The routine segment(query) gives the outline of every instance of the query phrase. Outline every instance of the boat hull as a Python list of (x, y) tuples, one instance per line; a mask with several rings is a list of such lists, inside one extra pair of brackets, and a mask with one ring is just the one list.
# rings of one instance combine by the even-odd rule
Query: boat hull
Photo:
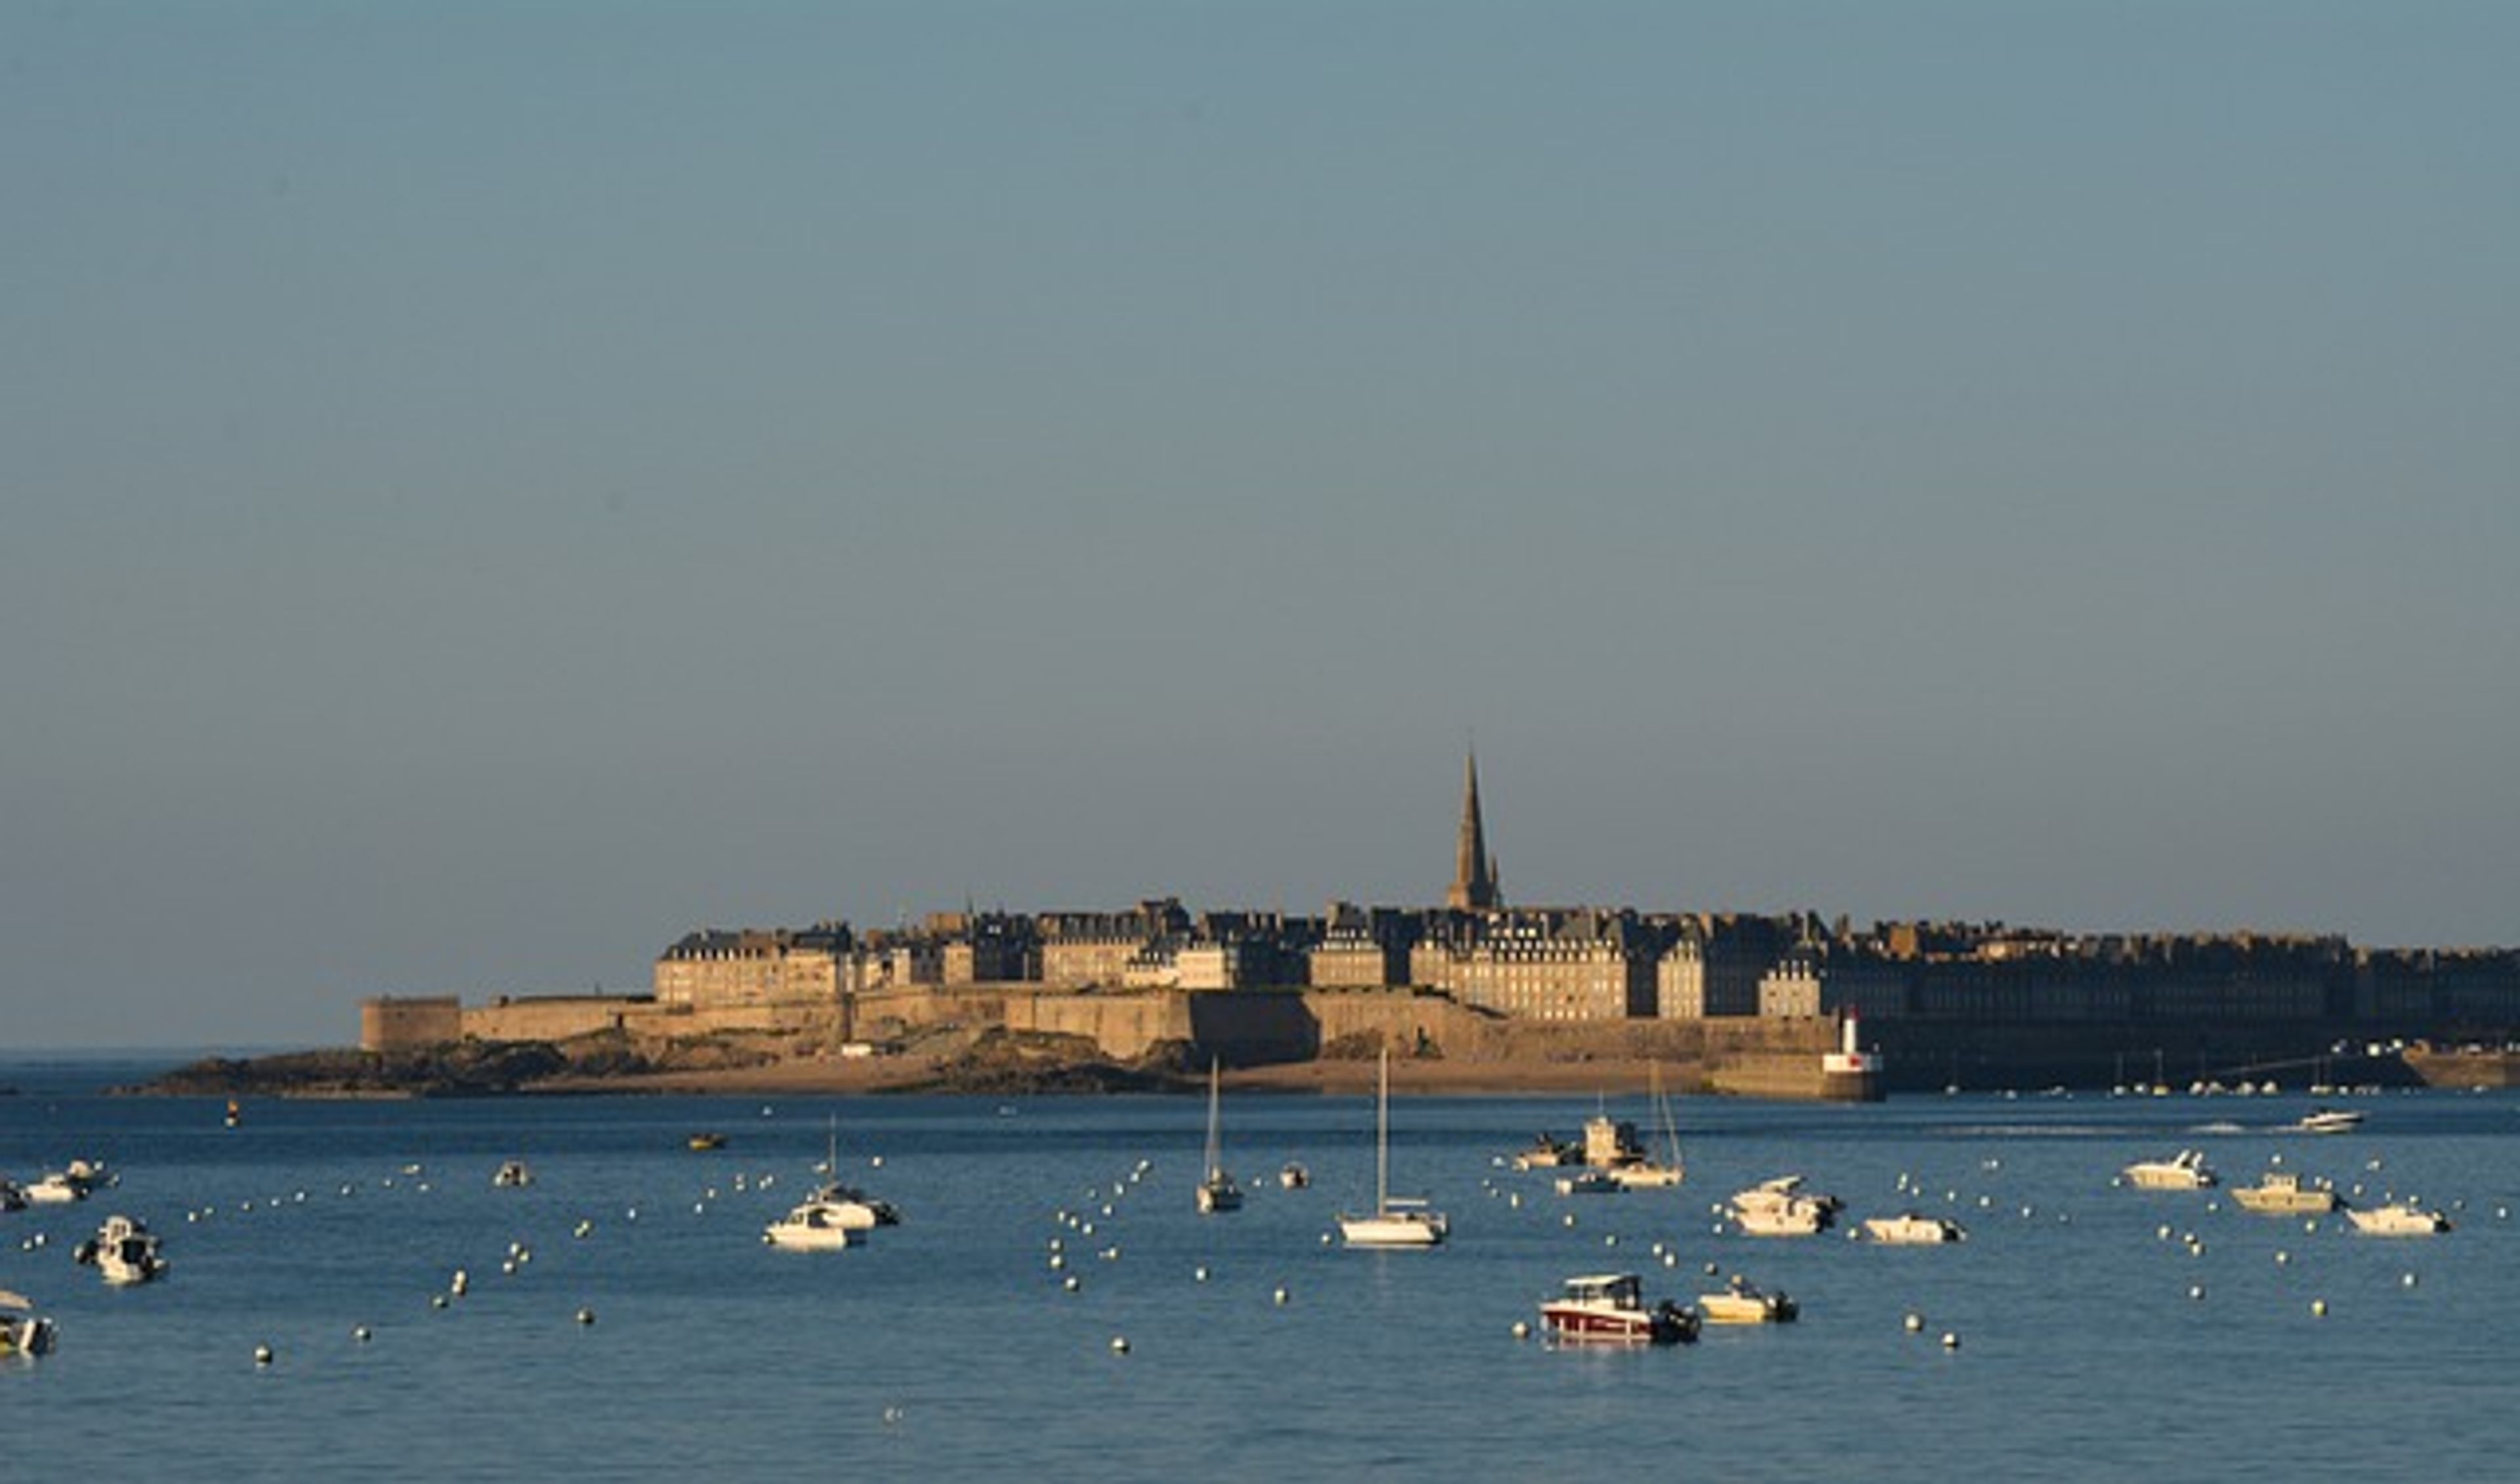
[(1682, 1343), (1696, 1337), (1695, 1317), (1670, 1304), (1656, 1309), (1605, 1309), (1587, 1305), (1558, 1303), (1542, 1305), (1541, 1314), (1545, 1335), (1560, 1343), (1642, 1345)]
[(1360, 1217), (1343, 1217), (1338, 1220), (1343, 1241), (1350, 1247), (1403, 1249), (1428, 1248), (1443, 1243), (1448, 1234), (1448, 1227), (1441, 1216), (1430, 1213), (1402, 1213)]

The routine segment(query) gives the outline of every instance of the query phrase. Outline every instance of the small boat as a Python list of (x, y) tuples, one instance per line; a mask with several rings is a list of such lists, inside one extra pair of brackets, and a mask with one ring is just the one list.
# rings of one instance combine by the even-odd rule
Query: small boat
[(0, 1289), (0, 1360), (17, 1356), (41, 1356), (52, 1349), (56, 1330), (51, 1320), (35, 1313), (31, 1301), (12, 1290)]
[(810, 1194), (805, 1204), (821, 1208), (824, 1218), (837, 1223), (847, 1230), (864, 1231), (883, 1226), (898, 1226), (901, 1220), (898, 1208), (837, 1179), (836, 1139), (836, 1116), (832, 1117), (829, 1128), (827, 1160), (822, 1169), (830, 1178)]
[(2255, 1187), (2234, 1187), (2229, 1193), (2243, 1209), (2263, 1214), (2281, 1215), (2323, 1214), (2336, 1208), (2339, 1199), (2330, 1188), (2305, 1185), (2298, 1174), (2269, 1171)]
[(1511, 1162), (1516, 1170), (1554, 1168), (1583, 1162), (1583, 1151), (1580, 1146), (1556, 1139), (1545, 1131), (1536, 1135), (1533, 1144), (1513, 1156)]
[(23, 1189), (24, 1199), (30, 1204), (65, 1204), (86, 1199), (89, 1192), (85, 1186), (64, 1172), (51, 1172)]
[(769, 1244), (786, 1250), (802, 1251), (837, 1251), (851, 1244), (851, 1232), (858, 1229), (849, 1224), (846, 1212), (832, 1202), (810, 1199), (792, 1208), (785, 1217), (765, 1227), (763, 1240)]
[(22, 1188), (4, 1177), (0, 1177), (0, 1212), (12, 1212), (24, 1209), (28, 1203)]
[(1700, 1295), (1697, 1307), (1705, 1323), (1721, 1325), (1749, 1325), (1792, 1322), (1798, 1318), (1798, 1304), (1782, 1292), (1767, 1293), (1743, 1276), (1734, 1275), (1721, 1292)]
[(1659, 1064), (1650, 1066), (1652, 1099), (1658, 1129), (1668, 1152), (1668, 1161), (1657, 1161), (1649, 1153), (1614, 1167), (1609, 1173), (1623, 1187), (1629, 1189), (1675, 1189), (1685, 1181), (1685, 1167), (1671, 1106), (1660, 1083)]
[(242, 1110), (239, 1102), (232, 1099), (226, 1102), (224, 1116), (224, 1125), (232, 1129), (240, 1126), (242, 1119)]
[(2205, 1164), (2201, 1150), (2182, 1149), (2169, 1159), (2141, 1161), (2127, 1166), (2121, 1173), (2125, 1183), (2139, 1189), (2158, 1190), (2196, 1190), (2217, 1186), (2220, 1178)]
[(2345, 1214), (2358, 1233), (2376, 1236), (2427, 1236), (2450, 1232), (2452, 1228), (2451, 1221), (2441, 1213), (2420, 1208), (2411, 1202), (2398, 1202), (2373, 1208), (2345, 1207)]
[(2353, 1132), (2359, 1129), (2364, 1121), (2365, 1114), (2359, 1110), (2315, 1107), (2295, 1124), (2297, 1132), (2319, 1134), (2333, 1134)]
[(688, 1149), (697, 1152), (714, 1151), (724, 1148), (728, 1137), (719, 1132), (701, 1132), (690, 1135), (687, 1141)]
[(1622, 1193), (1626, 1187), (1611, 1170), (1587, 1168), (1570, 1175), (1558, 1177), (1554, 1182), (1555, 1189), (1561, 1195)]
[(1801, 1176), (1787, 1175), (1772, 1179), (1732, 1196), (1729, 1208), (1742, 1235), (1762, 1237), (1794, 1237), (1814, 1235), (1832, 1226), (1844, 1203), (1832, 1195), (1803, 1192)]
[(1278, 1178), (1282, 1188), (1288, 1190), (1306, 1189), (1310, 1184), (1309, 1172), (1304, 1165), (1296, 1162), (1288, 1162), (1280, 1169)]
[(95, 1236), (79, 1245), (73, 1257), (80, 1265), (97, 1267), (106, 1282), (120, 1285), (141, 1283), (157, 1279), (168, 1266), (159, 1249), (159, 1238), (137, 1220), (118, 1214), (109, 1217)]
[(533, 1177), (528, 1167), (520, 1160), (510, 1160), (502, 1163), (494, 1174), (492, 1182), (494, 1188), (509, 1189), (525, 1187), (532, 1184)]
[(1611, 1118), (1605, 1111), (1586, 1121), (1583, 1163), (1597, 1168), (1611, 1169), (1642, 1161), (1647, 1155), (1633, 1123)]
[(1351, 1247), (1391, 1248), (1423, 1248), (1441, 1244), (1449, 1234), (1449, 1223), (1444, 1213), (1433, 1209), (1423, 1198), (1391, 1197), (1388, 1191), (1388, 1047), (1381, 1054), (1377, 1095), (1376, 1201), (1372, 1213), (1361, 1216), (1340, 1215), (1337, 1219), (1344, 1242)]
[(1238, 1210), (1242, 1203), (1242, 1192), (1231, 1174), (1221, 1164), (1219, 1091), (1219, 1065), (1212, 1057), (1205, 1152), (1202, 1167), (1204, 1172), (1196, 1192), (1196, 1208), (1202, 1215)]
[(1935, 1244), (1966, 1240), (1967, 1233), (1958, 1223), (1945, 1218), (1924, 1215), (1912, 1211), (1894, 1217), (1867, 1219), (1862, 1225), (1863, 1234), (1870, 1239), (1884, 1244), (1905, 1245)]
[(1696, 1339), (1700, 1323), (1696, 1314), (1667, 1299), (1648, 1306), (1642, 1296), (1641, 1279), (1635, 1274), (1581, 1276), (1566, 1280), (1561, 1295), (1539, 1305), (1544, 1333), (1560, 1342), (1660, 1344), (1688, 1342)]

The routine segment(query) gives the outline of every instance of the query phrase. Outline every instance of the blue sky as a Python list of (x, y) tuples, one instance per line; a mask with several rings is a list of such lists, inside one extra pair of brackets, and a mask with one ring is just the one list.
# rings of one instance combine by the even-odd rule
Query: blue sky
[(1462, 746), (1474, 737), (1509, 898), (2002, 920), (2092, 928), (2322, 930), (2379, 944), (2515, 943), (2520, 381), (2520, 9), (2498, 4), (554, 4), (29, 5), (0, 10), (0, 1046), (342, 1042), (365, 994), (630, 988), (682, 930), (988, 905), (1093, 908), (1174, 891), (1200, 906), (1437, 901), (1448, 877)]

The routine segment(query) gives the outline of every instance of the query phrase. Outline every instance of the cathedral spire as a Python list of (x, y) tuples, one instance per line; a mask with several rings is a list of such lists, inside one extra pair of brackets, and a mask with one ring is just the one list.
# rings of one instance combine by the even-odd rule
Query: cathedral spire
[(1474, 751), (1466, 754), (1463, 804), (1457, 848), (1456, 876), (1447, 895), (1447, 905), (1455, 910), (1487, 911), (1501, 906), (1495, 862), (1486, 843), (1479, 793)]

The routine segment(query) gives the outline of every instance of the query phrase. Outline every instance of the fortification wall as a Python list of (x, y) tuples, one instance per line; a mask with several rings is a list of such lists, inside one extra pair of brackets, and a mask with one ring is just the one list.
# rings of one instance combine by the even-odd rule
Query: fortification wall
[(407, 998), (388, 996), (362, 1001), (360, 1048), (371, 1053), (397, 1052), (458, 1039), (462, 1033), (462, 1007), (456, 996)]

